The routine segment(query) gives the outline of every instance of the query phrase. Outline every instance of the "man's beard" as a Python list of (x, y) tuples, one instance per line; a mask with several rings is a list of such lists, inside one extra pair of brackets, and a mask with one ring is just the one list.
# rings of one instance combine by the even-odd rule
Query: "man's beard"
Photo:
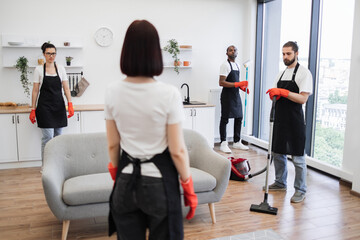
[(235, 55), (228, 55), (228, 56), (231, 60), (235, 60), (237, 56), (238, 55), (233, 54)]
[(295, 61), (295, 57), (291, 60), (285, 60), (287, 59), (283, 60), (283, 61), (286, 66), (288, 66), (292, 65)]

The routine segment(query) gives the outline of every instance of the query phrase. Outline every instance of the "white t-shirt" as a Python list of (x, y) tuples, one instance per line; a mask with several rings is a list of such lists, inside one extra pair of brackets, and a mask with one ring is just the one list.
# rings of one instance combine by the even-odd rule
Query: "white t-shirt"
[[(122, 149), (133, 157), (145, 160), (151, 158), (155, 155), (161, 153), (168, 147), (167, 134), (167, 124), (175, 124), (184, 121), (184, 114), (181, 96), (179, 90), (171, 85), (159, 82), (137, 84), (124, 81), (117, 81), (110, 84), (107, 88), (105, 99), (105, 120), (114, 120), (121, 137), (120, 144)], [(161, 177), (160, 172), (153, 163), (145, 163), (141, 165), (141, 174), (154, 177)], [(132, 164), (130, 164), (121, 172), (132, 173)]]
[[(41, 66), (37, 66), (34, 71), (34, 74), (33, 83), (40, 83), (40, 87), (41, 87), (43, 79), (44, 67), (42, 64)], [(68, 81), (66, 72), (65, 68), (61, 65), (58, 65), (57, 63), (57, 68), (59, 76), (62, 82), (63, 81)], [(55, 74), (47, 74), (46, 72), (46, 76), (56, 76), (56, 72)]]
[[(220, 76), (225, 76), (226, 78), (231, 71), (231, 68), (229, 62), (227, 61), (225, 61), (220, 67)], [(240, 73), (240, 65), (238, 63), (234, 62), (231, 62), (230, 60), (231, 65), (232, 65), (233, 70), (238, 70)]]
[[(295, 76), (295, 81), (299, 89), (299, 93), (304, 92), (308, 93), (311, 95), (313, 91), (313, 81), (311, 72), (305, 67), (301, 65), (300, 65)], [(275, 88), (277, 88), (277, 83), (279, 79), (283, 72), (285, 72), (284, 73), (281, 80), (284, 81), (291, 81), (292, 79), (292, 75), (294, 71), (295, 68), (286, 68), (285, 71), (281, 71), (277, 76), (275, 80), (274, 87)]]

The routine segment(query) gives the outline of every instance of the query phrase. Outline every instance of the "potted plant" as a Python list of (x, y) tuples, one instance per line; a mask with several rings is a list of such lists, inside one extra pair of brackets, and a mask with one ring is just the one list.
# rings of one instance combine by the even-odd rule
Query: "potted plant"
[(66, 62), (67, 66), (70, 66), (71, 64), (71, 60), (72, 62), (73, 57), (69, 56), (66, 57)]
[(17, 59), (15, 67), (21, 73), (20, 78), (24, 91), (24, 92), (28, 99), (30, 96), (30, 85), (28, 75), (31, 72), (27, 69), (29, 68), (28, 64), (28, 60), (26, 57), (22, 56)]
[(178, 43), (175, 39), (170, 39), (172, 40), (168, 40), (168, 46), (167, 44), (164, 48), (164, 51), (166, 51), (171, 54), (173, 59), (174, 59), (174, 71), (178, 73), (176, 74), (179, 74), (180, 58), (179, 60), (178, 55), (180, 52), (180, 51)]

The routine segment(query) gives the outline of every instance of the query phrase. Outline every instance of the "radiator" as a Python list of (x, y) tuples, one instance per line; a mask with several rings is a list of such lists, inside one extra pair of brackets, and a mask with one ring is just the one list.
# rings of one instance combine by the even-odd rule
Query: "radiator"
[[(210, 89), (209, 96), (209, 104), (215, 105), (215, 117), (214, 136), (214, 140), (215, 144), (220, 142), (219, 123), (220, 125), (221, 109), (220, 100), (221, 88), (216, 88), (218, 89)], [(233, 142), (233, 131), (234, 119), (229, 119), (229, 122), (227, 126), (227, 141)]]

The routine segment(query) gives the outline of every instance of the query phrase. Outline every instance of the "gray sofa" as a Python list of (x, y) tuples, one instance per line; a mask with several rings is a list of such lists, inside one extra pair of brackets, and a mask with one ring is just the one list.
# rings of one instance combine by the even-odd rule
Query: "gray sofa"
[[(108, 201), (113, 186), (113, 182), (108, 172), (107, 167), (109, 160), (107, 149), (107, 141), (105, 133), (91, 133), (87, 134), (61, 135), (48, 142), (45, 148), (44, 155), (44, 166), (42, 180), (45, 196), (50, 209), (57, 219), (63, 221), (63, 226), (62, 239), (66, 239), (71, 220), (87, 218), (103, 217), (108, 215), (109, 207)], [(200, 204), (208, 203), (213, 224), (216, 222), (214, 203), (220, 201), (227, 187), (230, 173), (230, 162), (225, 158), (213, 151), (208, 145), (204, 137), (192, 130), (184, 130), (185, 141), (189, 152), (191, 171), (194, 183), (194, 188)]]

